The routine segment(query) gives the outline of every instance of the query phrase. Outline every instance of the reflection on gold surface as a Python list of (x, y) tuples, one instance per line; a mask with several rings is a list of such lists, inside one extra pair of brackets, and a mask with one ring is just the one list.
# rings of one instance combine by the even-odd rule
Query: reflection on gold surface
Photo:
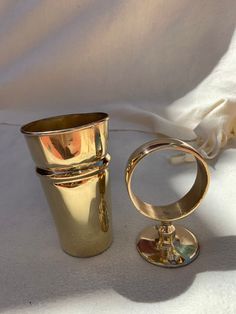
[[(97, 161), (105, 156), (107, 152), (108, 128), (108, 118), (107, 114), (99, 113), (91, 114), (76, 114), (40, 120), (30, 123), (22, 127), (21, 130), (26, 136), (27, 143), (33, 158), (37, 167), (43, 169), (70, 167), (86, 163), (91, 163)], [(61, 128), (65, 126), (65, 130)]]
[(81, 140), (80, 139), (80, 134), (67, 134), (69, 135), (64, 135), (46, 136), (42, 137), (41, 142), (42, 142), (42, 146), (47, 150), (56, 158), (64, 160), (65, 159), (69, 159), (74, 157), (80, 153)]
[(56, 225), (61, 245), (64, 251), (71, 255), (83, 257), (96, 255), (108, 248), (112, 241), (111, 218), (111, 208), (109, 184), (109, 174), (108, 169), (110, 157), (107, 151), (108, 125), (108, 114), (100, 113), (85, 114), (68, 115), (39, 120), (23, 126), (21, 130), (25, 134), (27, 142), (33, 158), (36, 164), (36, 170), (39, 176), (50, 206)]
[(109, 228), (109, 225), (108, 208), (105, 195), (106, 191), (106, 180), (105, 173), (102, 173), (99, 177), (99, 189), (101, 200), (100, 199), (99, 210), (99, 218), (101, 229), (103, 232), (107, 232)]

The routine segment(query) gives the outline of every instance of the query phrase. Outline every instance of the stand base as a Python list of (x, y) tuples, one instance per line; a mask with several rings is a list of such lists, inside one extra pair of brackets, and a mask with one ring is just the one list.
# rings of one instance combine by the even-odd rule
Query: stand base
[(199, 252), (199, 245), (197, 240), (195, 236), (188, 230), (184, 228), (172, 225), (175, 230), (173, 237), (171, 241), (163, 241), (163, 238), (159, 230), (161, 230), (158, 226), (154, 226), (146, 228), (141, 232), (137, 241), (137, 249), (141, 256), (149, 262), (155, 265), (166, 267), (171, 267), (171, 268), (184, 266), (190, 263), (198, 256)]

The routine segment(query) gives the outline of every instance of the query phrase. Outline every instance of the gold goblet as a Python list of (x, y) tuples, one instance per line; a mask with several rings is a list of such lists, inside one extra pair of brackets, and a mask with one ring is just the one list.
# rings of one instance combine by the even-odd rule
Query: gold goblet
[[(199, 250), (199, 245), (197, 240), (193, 233), (183, 227), (173, 226), (172, 222), (183, 218), (191, 214), (199, 205), (207, 191), (210, 178), (208, 167), (203, 158), (198, 151), (188, 144), (180, 140), (171, 138), (164, 138), (153, 140), (144, 144), (132, 153), (127, 164), (125, 176), (127, 187), (130, 198), (137, 209), (143, 215), (160, 222), (159, 226), (155, 225), (144, 229), (139, 236), (137, 242), (137, 248), (139, 253), (149, 262), (156, 265), (167, 267), (177, 267), (186, 265), (192, 262), (198, 256)], [(153, 205), (141, 200), (132, 190), (131, 186), (133, 173), (137, 165), (144, 157), (153, 152), (164, 150), (175, 150), (190, 154), (194, 156), (197, 164), (197, 175), (192, 187), (182, 198), (175, 202), (170, 204), (161, 206)]]

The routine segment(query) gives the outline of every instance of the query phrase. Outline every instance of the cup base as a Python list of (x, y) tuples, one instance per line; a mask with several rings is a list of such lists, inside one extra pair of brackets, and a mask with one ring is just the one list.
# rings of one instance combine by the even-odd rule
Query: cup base
[(170, 243), (161, 242), (159, 234), (158, 226), (152, 226), (144, 229), (140, 234), (137, 241), (137, 249), (141, 256), (150, 263), (156, 265), (164, 267), (174, 268), (184, 266), (190, 263), (195, 260), (199, 253), (199, 245), (197, 240), (195, 236), (188, 230), (179, 226), (175, 226), (175, 235), (174, 240)]

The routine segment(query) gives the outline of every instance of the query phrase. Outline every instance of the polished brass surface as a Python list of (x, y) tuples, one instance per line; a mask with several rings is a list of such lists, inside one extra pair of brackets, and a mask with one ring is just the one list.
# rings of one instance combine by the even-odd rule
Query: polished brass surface
[(168, 227), (162, 224), (159, 227), (153, 226), (147, 228), (141, 232), (137, 242), (137, 248), (140, 254), (149, 262), (158, 266), (175, 267), (183, 266), (188, 264), (195, 259), (198, 255), (199, 251), (199, 247), (198, 242), (196, 238), (190, 231), (186, 229), (172, 224)]
[[(199, 205), (208, 189), (210, 178), (208, 167), (203, 158), (198, 151), (188, 144), (180, 140), (171, 138), (161, 138), (145, 143), (132, 153), (127, 164), (125, 177), (129, 195), (134, 205), (141, 214), (150, 218), (161, 222), (160, 226), (149, 227), (142, 231), (137, 241), (137, 248), (140, 254), (149, 262), (156, 265), (167, 267), (177, 267), (186, 265), (193, 261), (197, 256), (199, 252), (199, 246), (196, 238), (189, 230), (179, 227), (174, 227), (172, 222), (185, 217), (192, 213)], [(144, 157), (153, 152), (164, 150), (175, 150), (190, 154), (195, 158), (197, 165), (197, 175), (192, 187), (183, 197), (176, 202), (170, 204), (158, 206), (150, 204), (141, 200), (132, 190), (132, 177), (135, 169), (138, 164)]]
[(55, 170), (72, 168), (77, 166), (81, 167), (86, 166), (90, 163), (98, 161), (105, 156), (107, 152), (108, 122), (108, 115), (104, 113), (90, 113), (86, 114), (74, 114), (48, 118), (32, 122), (21, 127), (21, 132), (25, 134), (32, 157), (37, 167), (48, 170)]
[(74, 114), (48, 118), (32, 122), (22, 127), (21, 130), (24, 134), (33, 159), (36, 165), (36, 171), (39, 176), (45, 193), (53, 215), (62, 248), (65, 252), (73, 256), (84, 257), (96, 255), (108, 248), (112, 240), (111, 213), (110, 187), (109, 180), (109, 165), (110, 157), (107, 151), (108, 133), (108, 115), (104, 113), (89, 113), (87, 114)]

